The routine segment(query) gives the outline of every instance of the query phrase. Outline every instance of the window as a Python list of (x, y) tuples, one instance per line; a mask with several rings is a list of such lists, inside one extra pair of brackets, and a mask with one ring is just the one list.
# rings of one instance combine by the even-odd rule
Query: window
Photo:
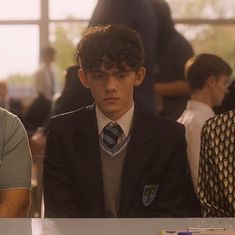
[(39, 19), (40, 15), (40, 1), (38, 0), (19, 0), (21, 1), (13, 0), (8, 0), (6, 1), (1, 1), (1, 7), (0, 16), (0, 20), (14, 20)]
[(65, 19), (63, 20), (70, 19), (74, 19), (89, 20), (90, 17), (93, 11), (96, 4), (97, 0), (78, 0), (80, 1), (74, 0), (60, 0), (58, 5), (58, 0), (50, 0), (49, 10), (50, 19)]
[(226, 19), (230, 19), (235, 17), (235, 1), (233, 0), (183, 0), (185, 1), (179, 0), (166, 0), (170, 6), (171, 8), (172, 15), (174, 19)]
[(178, 24), (177, 27), (178, 31), (188, 39), (191, 43), (193, 47), (196, 54), (203, 53), (211, 53), (216, 54), (222, 57), (234, 68), (235, 58), (235, 25), (212, 25), (210, 24), (196, 25)]
[[(44, 46), (50, 43), (57, 49), (57, 66), (60, 70), (60, 80), (63, 81), (63, 73), (66, 67), (74, 63), (74, 49), (81, 36), (82, 31), (87, 27), (88, 21), (98, 0), (8, 0), (1, 2), (0, 21), (0, 32), (1, 38), (0, 51), (0, 79), (8, 79), (12, 87), (23, 86), (27, 83), (32, 83), (32, 74), (38, 68), (39, 60), (39, 48)], [(177, 28), (192, 44), (196, 53), (207, 52), (215, 53), (224, 58), (234, 67), (235, 47), (235, 38), (234, 34), (235, 24), (235, 0), (185, 0), (166, 0), (169, 4)], [(15, 76), (16, 74), (20, 75), (18, 81)], [(12, 89), (11, 95), (17, 95)], [(22, 96), (26, 94), (22, 91)]]
[(0, 26), (1, 43), (0, 46), (0, 62), (1, 66), (0, 73), (0, 78), (6, 78), (7, 75), (12, 74), (21, 73), (25, 74), (32, 73), (37, 68), (38, 64), (38, 26), (24, 26), (12, 25), (10, 26)]

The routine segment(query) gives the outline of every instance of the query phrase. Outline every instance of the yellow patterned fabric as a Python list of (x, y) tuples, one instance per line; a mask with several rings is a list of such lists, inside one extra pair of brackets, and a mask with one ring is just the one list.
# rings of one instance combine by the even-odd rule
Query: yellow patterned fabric
[(198, 196), (200, 200), (204, 217), (235, 217), (235, 111), (229, 111), (229, 112), (215, 116), (207, 121), (202, 129), (201, 142), (201, 148), (198, 181)]

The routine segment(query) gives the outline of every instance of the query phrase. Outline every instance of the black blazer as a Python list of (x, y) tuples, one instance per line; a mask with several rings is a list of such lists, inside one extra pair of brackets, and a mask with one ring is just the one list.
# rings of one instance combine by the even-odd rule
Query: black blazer
[[(182, 125), (172, 121), (140, 112), (135, 111), (131, 136), (127, 151), (127, 155), (125, 159), (122, 178), (121, 188), (119, 217), (179, 217), (194, 216), (190, 208), (194, 195), (188, 173), (186, 153), (186, 142), (184, 136), (184, 129)], [(94, 106), (90, 106), (85, 108), (57, 116), (50, 120), (46, 149), (46, 156), (44, 162), (44, 170), (43, 177), (44, 183), (45, 217), (105, 217), (104, 210), (104, 199), (100, 153), (97, 124)], [(149, 186), (153, 186), (153, 197), (148, 201), (150, 195), (143, 194)]]

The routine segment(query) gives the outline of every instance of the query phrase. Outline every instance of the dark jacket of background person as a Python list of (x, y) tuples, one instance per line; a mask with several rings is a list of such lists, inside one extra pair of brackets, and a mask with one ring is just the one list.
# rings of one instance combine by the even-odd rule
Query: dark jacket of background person
[[(118, 213), (118, 217), (189, 217), (197, 215), (194, 210), (196, 208), (196, 204), (192, 207), (192, 201), (195, 196), (192, 187), (187, 169), (186, 144), (184, 136), (184, 129), (182, 125), (165, 119), (134, 110), (134, 118), (130, 141), (127, 148), (127, 155), (124, 162), (122, 180), (120, 192), (120, 208)], [(46, 157), (44, 163), (44, 177), (45, 217), (105, 217), (104, 193), (103, 187), (99, 139), (95, 109), (93, 105), (76, 111), (56, 116), (51, 119), (49, 125), (49, 133), (47, 138)], [(144, 205), (144, 197), (145, 187), (151, 186), (158, 187), (153, 201), (148, 205)]]
[(137, 87), (135, 91), (135, 102), (136, 106), (140, 109), (151, 113), (155, 113), (154, 91), (154, 87), (155, 79), (153, 73), (154, 66), (156, 59), (156, 49), (158, 34), (158, 24), (155, 13), (149, 0), (99, 0), (91, 18), (89, 26), (92, 26), (100, 24), (121, 24), (126, 25), (134, 29), (139, 32), (143, 40), (145, 50), (146, 54), (146, 67), (147, 71), (146, 78), (141, 86)]
[[(185, 79), (184, 72), (184, 65), (187, 60), (193, 56), (193, 51), (192, 47), (188, 41), (175, 29), (173, 20), (171, 16), (170, 8), (166, 2), (161, 0), (152, 0), (153, 7), (158, 18), (159, 24), (160, 25), (159, 30), (158, 47), (156, 51), (157, 59), (156, 83), (164, 83), (176, 81)], [(188, 97), (187, 96), (171, 97), (164, 96), (162, 102), (163, 100), (163, 110), (161, 114), (166, 117), (171, 118), (176, 120), (181, 114), (184, 111)]]
[(47, 125), (48, 118), (50, 117), (51, 107), (52, 101), (48, 99), (43, 95), (39, 94), (37, 98), (34, 100), (32, 104), (29, 108), (26, 113), (22, 118), (22, 121), (29, 135), (30, 135), (35, 132), (38, 127), (43, 127)]
[(54, 107), (53, 115), (54, 115), (71, 111), (75, 110), (82, 107), (82, 106), (86, 106), (91, 104), (93, 103), (93, 99), (91, 95), (90, 90), (86, 88), (82, 85), (78, 76), (78, 72), (79, 66), (75, 65), (68, 68), (66, 73), (64, 89), (61, 95), (57, 100), (55, 104), (55, 109)]

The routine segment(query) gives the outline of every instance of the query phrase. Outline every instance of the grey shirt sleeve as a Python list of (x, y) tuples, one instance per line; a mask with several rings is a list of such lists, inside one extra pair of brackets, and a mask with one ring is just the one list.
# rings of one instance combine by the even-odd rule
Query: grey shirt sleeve
[(21, 122), (18, 117), (3, 109), (0, 109), (0, 190), (4, 189), (19, 188), (31, 188), (31, 171), (32, 159), (26, 132)]

